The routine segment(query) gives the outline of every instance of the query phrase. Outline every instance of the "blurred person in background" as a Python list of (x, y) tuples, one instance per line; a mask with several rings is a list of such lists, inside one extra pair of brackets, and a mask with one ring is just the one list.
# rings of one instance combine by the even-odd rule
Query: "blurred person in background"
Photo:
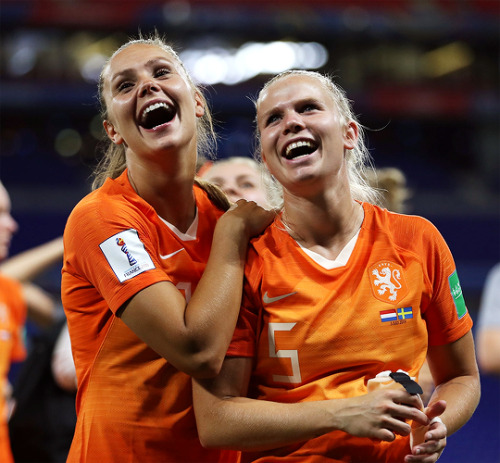
[[(12, 455), (9, 438), (8, 424), (9, 410), (9, 402), (11, 398), (11, 388), (8, 378), (9, 371), (13, 362), (22, 362), (26, 356), (26, 351), (23, 339), (23, 330), (26, 318), (27, 308), (23, 293), (21, 284), (16, 280), (0, 273), (0, 462), (5, 463), (10, 463), (14, 461)], [(0, 181), (0, 262), (7, 258), (12, 237), (18, 228), (17, 222), (11, 216), (11, 204), (9, 195), (3, 184)]]
[(261, 165), (251, 158), (234, 156), (213, 162), (209, 161), (198, 172), (198, 176), (203, 179), (211, 182), (220, 187), (228, 197), (230, 201), (234, 203), (239, 199), (245, 199), (249, 201), (254, 201), (264, 208), (270, 209), (270, 202), (268, 195), (270, 188), (271, 179), (267, 170), (263, 169)]
[(393, 167), (385, 167), (367, 170), (365, 175), (368, 184), (375, 188), (380, 192), (379, 205), (391, 211), (399, 213), (406, 213), (408, 208), (406, 202), (411, 196), (411, 192), (408, 187), (406, 175), (399, 168)]
[(488, 374), (500, 376), (500, 263), (497, 263), (489, 272), (486, 279), (484, 287), (478, 314), (476, 337), (478, 362), (482, 372)]
[[(273, 461), (420, 462), (436, 462), (444, 449), (447, 437), (464, 425), (477, 407), (480, 391), (470, 318), (462, 296), (453, 258), (441, 234), (431, 223), (420, 217), (396, 214), (371, 204), (378, 199), (362, 175), (369, 155), (364, 145), (362, 132), (343, 91), (328, 78), (315, 72), (288, 71), (270, 80), (261, 91), (256, 104), (258, 134), (262, 159), (273, 176), (283, 187), (284, 209), (262, 236), (252, 240), (245, 272), (246, 281), (240, 319), (220, 374), (214, 379), (194, 379), (194, 402), (200, 437), (204, 446), (242, 449), (242, 461)], [(385, 370), (403, 370), (417, 378), (427, 354), (436, 388), (426, 409), (416, 394), (401, 388), (367, 391), (367, 383)]]
[(25, 297), (28, 305), (28, 318), (36, 323), (36, 329), (28, 336), (28, 357), (18, 368), (13, 386), (13, 409), (9, 422), (10, 441), (15, 461), (19, 463), (28, 462), (58, 463), (66, 460), (75, 427), (76, 417), (74, 404), (76, 392), (76, 378), (74, 364), (64, 314), (55, 308), (60, 302), (33, 282), (38, 276), (49, 268), (58, 264), (62, 267), (63, 247), (62, 236), (18, 254), (3, 262), (1, 269), (22, 283)]
[(66, 314), (78, 381), (76, 405), (78, 422), (67, 462), (108, 462), (217, 461), (238, 456), (233, 452), (203, 449), (198, 439), (193, 411), (190, 375), (201, 377), (214, 376), (219, 370), (236, 324), (241, 298), (244, 262), (249, 238), (259, 233), (272, 219), (272, 213), (242, 199), (232, 207), (218, 187), (195, 179), (198, 152), (208, 148), (213, 134), (209, 108), (200, 90), (195, 86), (175, 51), (157, 35), (127, 42), (114, 53), (103, 68), (99, 84), (99, 94), (109, 146), (96, 172), (93, 191), (76, 206), (69, 217), (64, 234), (65, 249), (62, 276), (62, 302)]
[(38, 285), (33, 282), (41, 273), (59, 261), (62, 261), (63, 249), (63, 240), (61, 236), (11, 257), (0, 264), (0, 271), (21, 283), (28, 310), (27, 317), (39, 327), (44, 328), (48, 328), (55, 322), (57, 317), (55, 300), (50, 294)]

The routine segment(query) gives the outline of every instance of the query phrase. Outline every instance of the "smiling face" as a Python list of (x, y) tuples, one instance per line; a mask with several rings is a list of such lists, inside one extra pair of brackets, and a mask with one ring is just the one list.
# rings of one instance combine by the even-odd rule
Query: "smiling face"
[(347, 177), (345, 166), (344, 150), (354, 148), (357, 136), (357, 126), (354, 122), (342, 120), (332, 94), (319, 79), (309, 75), (289, 74), (277, 80), (264, 89), (259, 98), (257, 106), (257, 125), (260, 135), (262, 157), (269, 170), (286, 189), (294, 184), (325, 185), (317, 180), (334, 181), (341, 176), (344, 182)]
[(124, 144), (127, 149), (127, 155), (148, 156), (158, 151), (188, 149), (196, 155), (196, 146), (197, 118), (205, 114), (202, 99), (188, 79), (176, 56), (154, 44), (134, 43), (121, 50), (113, 56), (103, 72), (102, 81), (102, 94), (107, 110), (107, 117), (104, 126), (109, 137), (115, 144)]

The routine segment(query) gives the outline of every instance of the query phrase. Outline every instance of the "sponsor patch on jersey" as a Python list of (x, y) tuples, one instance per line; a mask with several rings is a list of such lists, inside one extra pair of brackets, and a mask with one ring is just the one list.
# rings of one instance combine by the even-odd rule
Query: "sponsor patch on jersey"
[(460, 319), (467, 313), (467, 309), (463, 295), (457, 272), (456, 269), (449, 277), (449, 284), (452, 297), (454, 302), (458, 317)]
[(401, 300), (406, 295), (408, 290), (403, 273), (403, 268), (399, 265), (389, 261), (381, 261), (369, 267), (369, 275), (373, 294), (378, 300), (392, 304)]
[(137, 231), (133, 229), (129, 229), (118, 233), (109, 238), (99, 245), (112, 269), (121, 283), (132, 278), (141, 273), (147, 270), (154, 269), (155, 267), (153, 262), (139, 238)]

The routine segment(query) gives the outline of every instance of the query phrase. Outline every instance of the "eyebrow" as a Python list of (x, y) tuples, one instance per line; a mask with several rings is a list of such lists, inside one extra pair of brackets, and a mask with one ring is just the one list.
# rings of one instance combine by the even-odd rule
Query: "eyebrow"
[[(112, 75), (110, 81), (111, 82), (112, 82), (124, 76), (134, 74), (135, 70), (134, 68), (127, 68)], [(156, 57), (158, 58), (153, 58), (149, 60), (145, 63), (145, 67), (151, 67), (160, 62), (166, 62), (173, 65), (173, 62), (170, 62), (168, 58), (164, 57)]]

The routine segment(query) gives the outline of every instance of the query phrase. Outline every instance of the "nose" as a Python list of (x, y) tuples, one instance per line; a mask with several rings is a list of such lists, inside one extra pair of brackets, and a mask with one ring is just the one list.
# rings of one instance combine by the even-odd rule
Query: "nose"
[(18, 228), (18, 224), (14, 218), (9, 214), (8, 213), (7, 220), (7, 227), (12, 234), (16, 233), (19, 227)]
[(144, 96), (148, 94), (148, 93), (155, 92), (159, 91), (159, 87), (155, 81), (149, 78), (145, 79), (141, 82), (139, 92), (140, 96)]
[(285, 127), (284, 129), (285, 133), (296, 133), (300, 131), (305, 128), (303, 121), (300, 115), (297, 112), (293, 111), (285, 114)]
[(14, 218), (9, 214), (11, 213), (3, 213), (5, 214), (0, 214), (0, 225), (3, 230), (5, 230), (11, 235), (17, 232), (18, 228), (18, 225)]

